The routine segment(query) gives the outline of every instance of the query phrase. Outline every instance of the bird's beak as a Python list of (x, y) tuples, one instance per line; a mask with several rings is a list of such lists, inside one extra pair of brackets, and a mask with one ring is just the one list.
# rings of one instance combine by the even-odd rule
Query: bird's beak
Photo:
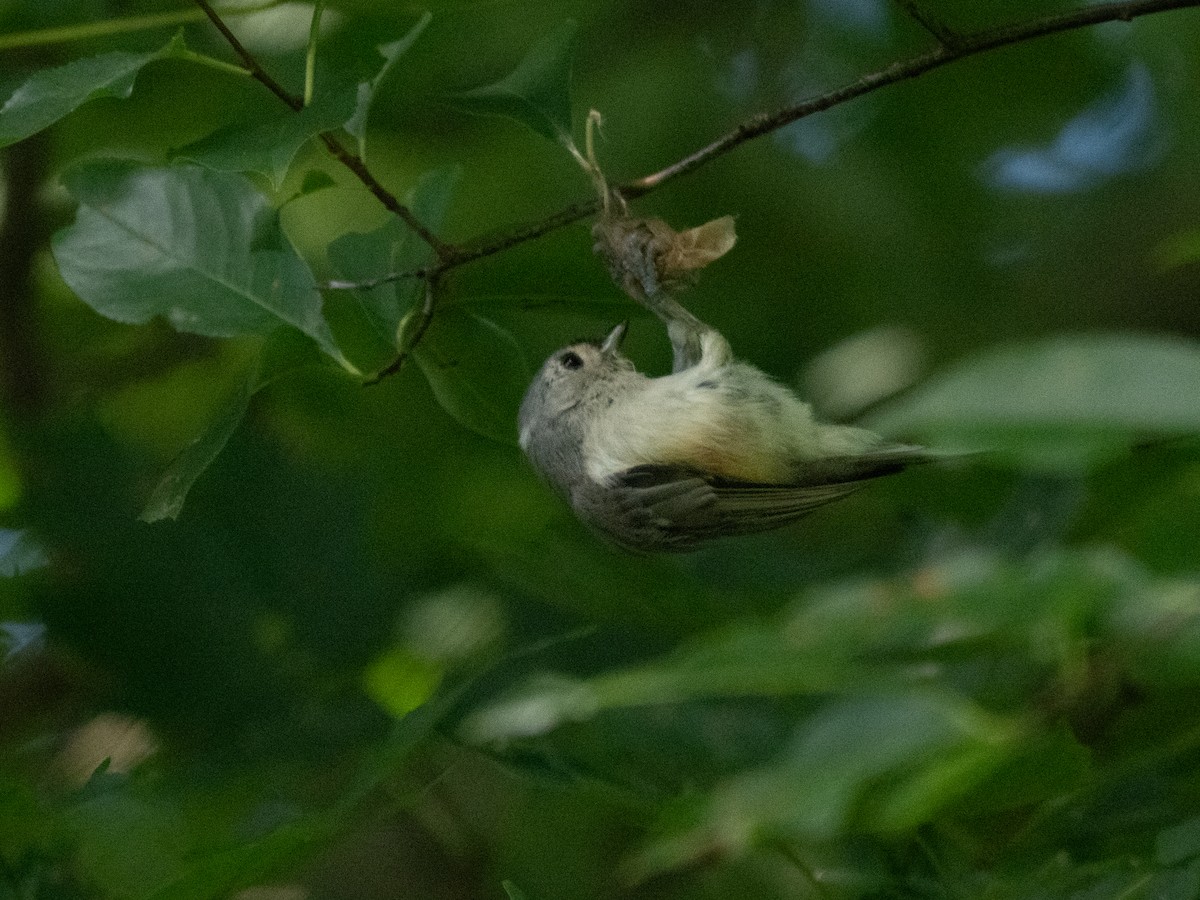
[(610, 355), (618, 351), (625, 335), (628, 325), (628, 320), (617, 325), (606, 337), (602, 343), (600, 349), (603, 354)]

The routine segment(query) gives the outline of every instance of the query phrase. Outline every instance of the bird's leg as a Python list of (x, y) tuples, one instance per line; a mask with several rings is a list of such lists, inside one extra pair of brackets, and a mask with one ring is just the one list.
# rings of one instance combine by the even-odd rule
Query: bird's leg
[(661, 290), (653, 294), (646, 294), (641, 302), (665, 324), (673, 351), (673, 372), (680, 372), (699, 363), (702, 355), (704, 335), (714, 331), (686, 309), (668, 293)]
[(596, 239), (595, 250), (607, 261), (612, 278), (633, 299), (656, 315), (665, 324), (673, 350), (673, 371), (678, 372), (697, 364), (702, 356), (702, 337), (713, 330), (687, 310), (673, 297), (660, 269), (665, 248), (674, 235), (666, 224), (655, 220), (638, 220), (619, 215), (604, 215), (593, 229)]

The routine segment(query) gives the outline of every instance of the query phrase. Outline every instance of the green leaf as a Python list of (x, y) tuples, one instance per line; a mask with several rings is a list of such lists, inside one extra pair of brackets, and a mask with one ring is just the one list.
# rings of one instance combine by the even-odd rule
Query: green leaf
[(196, 481), (220, 454), (250, 408), (250, 399), (259, 389), (257, 366), (229, 396), (203, 431), (174, 458), (151, 493), (139, 518), (144, 522), (159, 522), (167, 518), (177, 518), (184, 507), (184, 502)]
[[(327, 252), (331, 270), (339, 280), (349, 283), (369, 283), (378, 278), (393, 273), (414, 271), (425, 266), (431, 260), (431, 250), (397, 217), (390, 217), (383, 226), (369, 233), (349, 232), (339, 237), (329, 245)], [(405, 312), (411, 308), (425, 285), (420, 278), (401, 278), (368, 287), (352, 288), (350, 292), (372, 329), (388, 348), (394, 349), (396, 345), (396, 329)]]
[(257, 173), (269, 179), (274, 189), (279, 189), (299, 149), (315, 135), (340, 127), (354, 110), (354, 94), (345, 86), (328, 86), (319, 92), (312, 103), (298, 112), (281, 106), (269, 115), (231, 124), (179, 150), (175, 156), (216, 171)]
[(438, 312), (423, 339), (413, 354), (440, 404), (460, 423), (484, 435), (509, 444), (516, 443), (516, 413), (531, 374), (517, 341), (511, 334), (486, 318), (459, 307), (450, 307)]
[(62, 277), (83, 301), (105, 317), (127, 323), (142, 323), (161, 315), (177, 330), (214, 337), (266, 334), (283, 323), (306, 334), (348, 371), (355, 371), (338, 350), (322, 312), (322, 299), (309, 268), (282, 235), (277, 214), (245, 179), (190, 166), (147, 168), (125, 161), (101, 161), (76, 168), (65, 177), (68, 189), (81, 203), (75, 222), (54, 236), (52, 247)]
[(251, 398), (258, 388), (257, 371), (244, 380), (220, 408), (216, 416), (201, 433), (176, 456), (154, 489), (139, 518), (148, 523), (178, 518), (188, 493), (197, 479), (219, 455), (247, 412)]
[(316, 169), (306, 172), (297, 196), (307, 196), (322, 190), (337, 186), (337, 182), (325, 171), (321, 169)]
[(182, 872), (163, 887), (147, 895), (150, 900), (205, 900), (209, 898), (234, 895), (240, 890), (295, 869), (322, 849), (332, 837), (335, 828), (328, 824), (311, 819), (302, 823), (284, 825), (261, 837), (241, 841), (237, 845), (190, 860), (175, 869)]
[(1095, 454), (1126, 447), (1134, 435), (1150, 433), (1193, 433), (1200, 430), (1200, 343), (1177, 337), (1099, 334), (1062, 337), (1035, 344), (1005, 348), (966, 362), (869, 419), (867, 424), (876, 430), (922, 437), (933, 444), (954, 444), (1008, 450), (1051, 465), (1075, 465)]
[(812, 695), (843, 687), (863, 677), (868, 670), (841, 657), (840, 653), (822, 653), (820, 648), (800, 648), (792, 637), (780, 633), (777, 627), (750, 626), (725, 632), (684, 648), (662, 660), (637, 667), (612, 671), (585, 681), (556, 677), (540, 677), (466, 719), (463, 732), (473, 741), (486, 742), (538, 735), (568, 723), (587, 720), (606, 710), (681, 702), (695, 699), (725, 697)]
[(1200, 856), (1200, 816), (1159, 832), (1155, 844), (1155, 860), (1163, 866), (1171, 866)]
[(433, 15), (426, 11), (414, 26), (399, 40), (379, 46), (378, 51), (384, 60), (383, 65), (373, 78), (358, 85), (356, 106), (353, 113), (345, 123), (345, 129), (358, 140), (358, 155), (365, 161), (367, 157), (366, 135), (369, 117), (379, 88), (397, 63), (416, 41), (431, 21)]
[(78, 845), (75, 851), (81, 867), (107, 896), (145, 897), (154, 886), (169, 878), (181, 866), (185, 824), (179, 810), (171, 799), (160, 796), (140, 796), (128, 788), (128, 783), (122, 776), (107, 773), (102, 768), (94, 774), (69, 810), (70, 820)]
[(1091, 754), (1064, 725), (1042, 732), (1025, 735), (1008, 759), (972, 790), (964, 804), (973, 816), (996, 810), (1010, 810), (1052, 800), (1084, 784), (1091, 769)]
[(36, 72), (14, 91), (0, 111), (0, 148), (19, 141), (50, 126), (89, 101), (105, 97), (126, 98), (131, 94), (137, 75), (147, 63), (176, 55), (185, 49), (181, 39), (177, 36), (158, 50), (145, 53), (113, 52), (71, 62), (61, 66)]
[(528, 900), (527, 895), (515, 885), (512, 881), (504, 880), (501, 885), (510, 900)]
[(779, 758), (758, 769), (741, 773), (719, 786), (700, 810), (693, 827), (651, 846), (633, 866), (639, 878), (694, 861), (714, 846), (735, 851), (743, 851), (764, 835), (798, 836), (806, 840), (827, 841), (849, 832), (909, 828), (960, 799), (969, 786), (988, 775), (1016, 743), (1017, 730), (962, 699), (933, 691), (904, 691), (835, 698), (801, 725), (790, 748)]
[(152, 492), (139, 518), (148, 523), (178, 518), (191, 487), (217, 457), (247, 413), (251, 399), (256, 393), (287, 373), (319, 362), (311, 343), (298, 338), (296, 332), (280, 329), (271, 335), (260, 350), (250, 370), (229, 396), (203, 431), (175, 457)]
[(532, 48), (518, 66), (508, 76), (494, 83), (455, 95), (450, 99), (456, 106), (471, 113), (504, 116), (526, 124), (541, 135), (564, 144), (571, 144), (571, 71), (577, 22), (568, 20)]
[[(1143, 888), (1136, 896), (1150, 900), (1193, 900), (1200, 895), (1200, 872), (1194, 865), (1184, 869), (1171, 869), (1155, 873), (1149, 881), (1138, 881), (1137, 886)], [(1133, 896), (1128, 891), (1120, 896)]]
[(465, 693), (472, 688), (473, 682), (468, 678), (455, 686), (438, 691), (427, 701), (395, 722), (390, 733), (381, 744), (377, 744), (368, 750), (365, 758), (342, 793), (332, 812), (334, 818), (361, 817), (361, 805), (377, 794), (383, 784), (395, 785), (397, 775), (414, 755), (437, 730), (442, 728), (447, 718), (462, 702)]
[[(327, 248), (330, 267), (340, 281), (367, 282), (388, 274), (416, 270), (429, 264), (433, 258), (431, 249), (397, 218), (391, 217), (384, 226), (370, 233), (347, 233), (336, 240)], [(396, 347), (397, 329), (401, 320), (423, 288), (423, 281), (414, 278), (391, 281), (371, 288), (351, 289), (352, 293), (374, 329), (389, 347)], [(458, 167), (426, 171), (404, 198), (404, 202), (422, 222), (435, 231), (440, 228), (451, 201), (460, 173)]]

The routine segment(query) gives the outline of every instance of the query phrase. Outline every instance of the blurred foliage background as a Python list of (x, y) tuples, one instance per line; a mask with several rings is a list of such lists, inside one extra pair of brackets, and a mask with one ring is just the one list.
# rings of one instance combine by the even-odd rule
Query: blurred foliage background
[[(859, 416), (896, 436), (996, 453), (887, 480), (790, 528), (676, 558), (631, 557), (599, 544), (537, 480), (515, 447), (515, 409), (526, 379), (551, 349), (632, 316), (630, 355), (656, 373), (670, 365), (665, 334), (609, 282), (582, 222), (455, 270), (429, 336), (439, 354), (371, 386), (318, 359), (305, 338), (207, 337), (101, 317), (63, 283), (49, 236), (72, 226), (78, 185), (115, 158), (150, 167), (203, 156), (218, 128), (240, 134), (287, 111), (256, 82), (172, 55), (139, 66), (130, 94), (74, 103), (52, 125), (5, 149), (0, 249), (0, 630), (0, 897), (478, 898), (1200, 897), (1200, 342), (1200, 54), (1200, 11), (1184, 10), (1052, 36), (969, 59), (774, 131), (635, 203), (681, 228), (733, 213), (740, 241), (683, 299), (749, 360), (808, 394), (829, 417)], [(439, 234), (454, 242), (548, 215), (589, 195), (589, 182), (563, 148), (508, 119), (466, 115), (448, 97), (502, 79), (541, 41), (576, 19), (572, 84), (576, 133), (589, 107), (606, 116), (600, 161), (618, 182), (663, 168), (759, 112), (796, 102), (931, 47), (931, 36), (890, 0), (741, 0), (723, 4), (341, 0), (326, 5), (317, 60), (317, 89), (369, 80), (384, 61), (377, 50), (432, 17), (377, 87), (367, 133), (367, 162), (383, 183), (443, 221)], [(0, 1), (0, 93), (7, 97), (36, 72), (114, 51), (153, 54), (182, 26), (191, 51), (235, 59), (193, 6), (148, 0)], [(389, 214), (311, 139), (270, 176), (248, 176), (318, 279), (338, 276)], [(301, 92), (313, 6), (287, 2), (227, 17), (247, 46), (290, 91)], [(139, 520), (177, 453), (214, 429), (227, 439), (174, 520)], [(362, 372), (393, 356), (350, 291), (325, 291), (324, 313), (337, 345)], [(961, 33), (1070, 8), (1070, 3), (925, 1), (922, 8)]]

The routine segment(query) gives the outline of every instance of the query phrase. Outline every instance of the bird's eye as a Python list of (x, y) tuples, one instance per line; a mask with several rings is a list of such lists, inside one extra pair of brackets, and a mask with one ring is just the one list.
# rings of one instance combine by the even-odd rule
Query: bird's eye
[(560, 358), (560, 362), (564, 368), (571, 370), (580, 369), (583, 365), (583, 360), (578, 354), (572, 351), (566, 351)]

